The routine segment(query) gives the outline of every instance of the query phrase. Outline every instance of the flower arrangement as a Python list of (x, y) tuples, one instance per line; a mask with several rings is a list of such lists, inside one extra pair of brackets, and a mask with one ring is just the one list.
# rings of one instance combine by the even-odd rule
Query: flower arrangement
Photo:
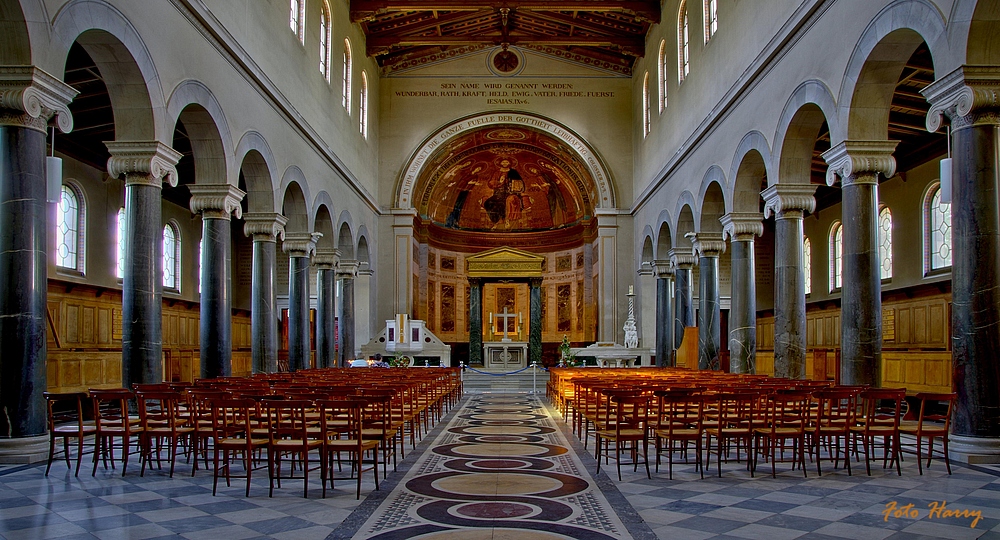
[(407, 355), (400, 355), (392, 358), (389, 365), (392, 367), (409, 367), (412, 362), (412, 358)]
[(581, 363), (577, 361), (576, 356), (571, 353), (570, 341), (569, 343), (568, 336), (564, 335), (563, 339), (558, 348), (559, 354), (559, 360), (560, 366), (571, 367), (577, 367)]

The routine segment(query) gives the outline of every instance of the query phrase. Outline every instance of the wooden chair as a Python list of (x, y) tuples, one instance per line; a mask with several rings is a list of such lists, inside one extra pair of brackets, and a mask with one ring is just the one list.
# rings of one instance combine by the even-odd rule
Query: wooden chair
[(850, 428), (855, 424), (856, 402), (857, 393), (854, 389), (834, 388), (825, 388), (814, 391), (813, 396), (817, 401), (812, 422), (808, 429), (811, 453), (814, 453), (817, 465), (817, 474), (821, 475), (822, 448), (826, 445), (828, 460), (834, 461), (834, 470), (838, 467), (841, 456), (841, 443), (843, 443), (843, 460), (849, 476), (852, 474), (850, 460)]
[(647, 478), (651, 478), (648, 463), (648, 448), (650, 432), (649, 413), (649, 408), (650, 397), (642, 395), (612, 395), (610, 399), (614, 410), (612, 418), (613, 427), (609, 426), (605, 429), (596, 431), (597, 463), (597, 472), (600, 472), (602, 455), (607, 461), (610, 457), (609, 444), (614, 443), (615, 459), (618, 471), (619, 480), (621, 480), (621, 452), (629, 446), (634, 472), (638, 466), (638, 453), (641, 445), (643, 461), (647, 474)]
[(91, 422), (85, 421), (83, 410), (83, 401), (88, 395), (82, 392), (62, 393), (43, 392), (47, 405), (47, 420), (49, 435), (49, 455), (45, 473), (47, 477), (56, 453), (56, 439), (62, 439), (63, 454), (70, 469), (70, 448), (69, 443), (71, 439), (75, 439), (77, 447), (76, 465), (74, 476), (78, 476), (84, 449), (85, 437), (96, 433), (96, 427)]
[[(321, 461), (322, 495), (325, 499), (328, 478), (331, 489), (334, 488), (333, 454), (337, 454), (337, 461), (341, 462), (341, 453), (347, 453), (351, 464), (351, 478), (357, 478), (357, 500), (360, 498), (365, 453), (371, 452), (372, 464), (370, 468), (373, 472), (376, 491), (378, 487), (378, 449), (381, 441), (373, 439), (364, 439), (364, 411), (369, 402), (363, 399), (342, 399), (340, 400), (320, 400), (317, 404), (320, 411), (322, 439)], [(346, 423), (330, 423), (335, 420), (346, 419)]]
[(268, 467), (269, 481), (269, 497), (273, 496), (273, 491), (276, 481), (280, 490), (282, 456), (287, 454), (293, 457), (298, 457), (302, 464), (302, 476), (297, 478), (291, 470), (287, 479), (303, 479), (304, 485), (303, 497), (308, 497), (309, 455), (312, 450), (320, 450), (323, 444), (318, 431), (312, 431), (306, 416), (313, 411), (313, 402), (306, 400), (267, 399), (263, 401), (267, 411), (267, 423), (269, 438)]
[[(919, 393), (915, 396), (920, 400), (919, 416), (916, 422), (902, 422), (899, 428), (900, 432), (915, 437), (916, 453), (919, 472), (922, 476), (922, 443), (925, 438), (928, 444), (927, 465), (929, 468), (934, 451), (934, 439), (939, 438), (942, 442), (942, 449), (941, 454), (944, 458), (946, 467), (949, 475), (951, 474), (950, 461), (948, 454), (948, 449), (950, 422), (952, 409), (957, 397), (956, 393), (941, 394), (937, 393)], [(945, 403), (945, 409), (942, 413), (931, 410), (938, 403)]]
[(777, 450), (780, 446), (783, 455), (786, 443), (791, 442), (793, 470), (797, 464), (803, 469), (803, 475), (807, 476), (805, 465), (806, 428), (809, 417), (810, 397), (808, 391), (780, 390), (768, 396), (764, 415), (766, 426), (753, 428), (754, 452), (752, 471), (756, 469), (759, 456), (764, 455), (772, 464), (772, 478), (776, 477)]
[(900, 427), (902, 404), (905, 400), (905, 388), (897, 389), (869, 389), (861, 392), (859, 396), (861, 403), (861, 416), (857, 420), (858, 424), (850, 428), (854, 440), (855, 452), (857, 452), (857, 439), (861, 438), (864, 451), (867, 475), (871, 476), (870, 463), (874, 456), (875, 438), (881, 436), (883, 444), (883, 468), (890, 467), (895, 463), (897, 475), (901, 475), (900, 460)]
[[(687, 463), (687, 445), (693, 442), (695, 446), (696, 468), (704, 479), (704, 471), (702, 460), (703, 419), (705, 398), (686, 390), (657, 390), (653, 392), (658, 399), (658, 404), (654, 434), (656, 456), (656, 472), (658, 472), (662, 451), (666, 448), (668, 460), (668, 478), (672, 479), (673, 457), (675, 452), (683, 451)], [(675, 443), (682, 443), (679, 448)]]
[(712, 451), (712, 437), (716, 439), (717, 446), (715, 450), (718, 460), (718, 476), (721, 477), (721, 472), (723, 449), (727, 449), (726, 453), (728, 461), (728, 449), (731, 442), (736, 442), (736, 457), (739, 462), (741, 445), (747, 451), (747, 468), (753, 476), (750, 456), (753, 430), (756, 426), (757, 416), (757, 403), (760, 395), (755, 392), (720, 392), (714, 396), (716, 418), (713, 425), (705, 425), (707, 454), (705, 466), (710, 465), (710, 459)]
[(162, 467), (160, 451), (166, 442), (168, 452), (168, 459), (170, 463), (169, 476), (172, 478), (175, 469), (176, 455), (182, 439), (188, 444), (187, 449), (190, 449), (190, 440), (194, 428), (186, 424), (180, 413), (181, 394), (177, 392), (151, 391), (135, 393), (138, 405), (141, 430), (139, 436), (141, 451), (140, 458), (142, 467), (139, 475), (143, 477), (147, 464), (151, 467), (155, 448), (155, 458), (158, 468)]
[(256, 408), (256, 403), (250, 399), (236, 399), (220, 396), (210, 400), (210, 406), (214, 455), (213, 496), (216, 495), (220, 470), (224, 471), (227, 487), (231, 485), (232, 478), (230, 460), (233, 455), (240, 454), (244, 464), (245, 475), (234, 478), (246, 478), (245, 496), (249, 496), (255, 453), (262, 449), (269, 449), (267, 438), (255, 437), (252, 433), (253, 424), (250, 411)]
[(99, 460), (103, 461), (106, 470), (110, 456), (111, 468), (114, 469), (114, 442), (116, 438), (120, 440), (120, 444), (122, 463), (122, 476), (126, 474), (131, 448), (133, 434), (139, 439), (142, 429), (138, 417), (130, 417), (128, 403), (134, 396), (131, 392), (125, 389), (97, 390), (92, 388), (90, 395), (93, 405), (95, 424), (95, 451), (92, 476), (95, 476)]

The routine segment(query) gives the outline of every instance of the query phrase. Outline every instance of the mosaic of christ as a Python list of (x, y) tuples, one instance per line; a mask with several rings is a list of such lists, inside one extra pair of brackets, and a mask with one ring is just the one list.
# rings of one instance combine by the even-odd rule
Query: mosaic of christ
[(549, 148), (542, 149), (522, 144), (508, 144), (466, 145), (472, 147), (455, 153), (441, 162), (423, 191), (421, 210), (433, 223), (452, 229), (482, 231), (522, 231), (555, 229), (576, 224), (587, 214), (588, 197), (579, 191), (581, 173)]

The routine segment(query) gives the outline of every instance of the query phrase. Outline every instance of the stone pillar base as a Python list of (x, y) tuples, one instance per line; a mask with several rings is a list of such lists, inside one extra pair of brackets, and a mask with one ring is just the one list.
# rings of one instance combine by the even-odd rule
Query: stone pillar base
[(48, 456), (49, 437), (45, 435), (39, 436), (8, 439), (6, 438), (0, 439), (0, 464), (28, 464), (35, 463), (47, 460)]
[(973, 464), (993, 464), (1000, 463), (1000, 437), (971, 437), (952, 434), (949, 437), (949, 455), (950, 459), (964, 463)]

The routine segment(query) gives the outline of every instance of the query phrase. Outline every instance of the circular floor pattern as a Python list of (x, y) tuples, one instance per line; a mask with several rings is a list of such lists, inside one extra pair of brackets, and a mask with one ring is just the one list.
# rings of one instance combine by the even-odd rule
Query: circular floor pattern
[(457, 445), (453, 448), (453, 452), (458, 455), (476, 457), (509, 456), (538, 456), (550, 453), (551, 448), (545, 445), (541, 445), (522, 443), (512, 443), (502, 444), (485, 442), (483, 443), (476, 443)]
[(523, 504), (507, 502), (478, 502), (460, 506), (454, 507), (453, 511), (461, 516), (474, 518), (497, 519), (507, 519), (525, 517), (539, 512), (539, 509)]
[(530, 495), (552, 491), (563, 487), (563, 483), (557, 479), (549, 477), (531, 474), (511, 473), (471, 473), (442, 478), (432, 483), (433, 487), (439, 490), (459, 495), (481, 495), (485, 496), (506, 495)]

